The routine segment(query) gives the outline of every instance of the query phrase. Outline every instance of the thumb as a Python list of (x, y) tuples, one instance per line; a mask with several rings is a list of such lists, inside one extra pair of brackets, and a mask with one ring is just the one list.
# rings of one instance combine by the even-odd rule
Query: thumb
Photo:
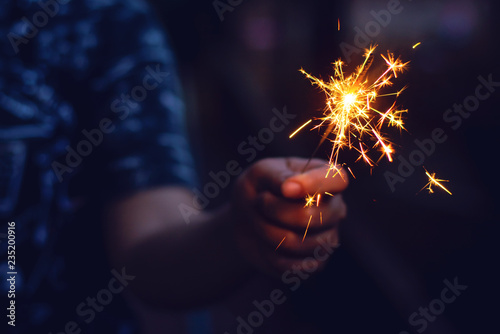
[(348, 184), (348, 175), (342, 168), (337, 167), (329, 171), (329, 167), (325, 166), (326, 162), (319, 160), (323, 163), (319, 164), (317, 160), (314, 164), (311, 163), (310, 169), (303, 173), (294, 175), (286, 179), (281, 186), (283, 196), (295, 199), (302, 198), (311, 194), (327, 192), (338, 193), (344, 190)]

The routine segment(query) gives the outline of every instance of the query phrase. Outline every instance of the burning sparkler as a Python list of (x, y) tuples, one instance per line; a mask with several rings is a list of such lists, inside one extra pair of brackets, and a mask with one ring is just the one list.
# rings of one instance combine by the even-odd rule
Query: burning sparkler
[[(384, 132), (385, 128), (394, 127), (400, 130), (404, 129), (403, 115), (408, 110), (396, 108), (396, 99), (404, 91), (405, 87), (398, 91), (381, 93), (383, 89), (393, 85), (393, 80), (399, 76), (397, 75), (405, 70), (409, 62), (404, 62), (389, 52), (385, 55), (381, 54), (385, 68), (375, 80), (371, 81), (372, 74), (370, 70), (374, 62), (376, 45), (365, 50), (364, 60), (362, 64), (356, 68), (352, 74), (346, 76), (343, 69), (345, 63), (340, 59), (334, 63), (334, 74), (328, 82), (313, 76), (302, 69), (300, 71), (310, 80), (312, 84), (318, 86), (327, 96), (326, 107), (322, 117), (316, 119), (321, 121), (310, 130), (325, 128), (318, 146), (312, 156), (314, 156), (318, 148), (328, 139), (332, 144), (332, 149), (329, 160), (329, 167), (325, 177), (329, 176), (332, 171), (334, 176), (341, 172), (338, 161), (340, 151), (345, 148), (356, 150), (360, 154), (356, 161), (362, 160), (372, 167), (385, 156), (392, 163), (394, 150), (391, 143)], [(440, 183), (448, 180), (437, 179), (435, 173), (431, 174), (426, 170), (429, 182), (422, 190), (426, 188), (433, 194), (433, 186), (438, 186), (451, 195), (453, 194)], [(315, 205), (319, 206), (321, 194), (317, 193), (305, 198), (305, 208)], [(378, 98), (394, 97), (390, 107), (384, 110), (380, 110), (376, 103)], [(310, 118), (289, 136), (292, 138), (314, 120)], [(375, 163), (371, 151), (377, 149), (382, 153)], [(307, 234), (312, 218), (311, 214), (302, 241), (303, 242)], [(419, 46), (420, 42), (413, 45), (413, 49)], [(276, 249), (278, 249), (285, 239), (284, 237)], [(322, 224), (322, 215), (320, 211), (320, 221)], [(325, 195), (334, 196), (326, 191)], [(340, 31), (340, 19), (337, 27)]]
[[(363, 63), (350, 75), (345, 75), (343, 68), (345, 63), (339, 59), (334, 64), (334, 75), (327, 82), (313, 76), (302, 69), (300, 71), (310, 80), (312, 84), (317, 86), (327, 95), (327, 102), (323, 117), (318, 118), (321, 122), (311, 129), (325, 128), (319, 146), (327, 139), (333, 144), (332, 151), (330, 158), (330, 166), (337, 166), (340, 149), (347, 148), (356, 150), (359, 154), (358, 160), (363, 159), (370, 167), (375, 164), (368, 154), (371, 150), (378, 149), (383, 153), (379, 160), (384, 156), (391, 162), (394, 151), (392, 145), (383, 132), (384, 127), (393, 127), (404, 129), (402, 116), (408, 110), (398, 109), (395, 100), (387, 110), (379, 110), (376, 105), (377, 99), (385, 97), (396, 97), (400, 95), (405, 88), (395, 92), (381, 93), (383, 88), (393, 85), (393, 79), (398, 77), (398, 73), (403, 72), (408, 64), (395, 57), (392, 53), (388, 52), (386, 56), (380, 55), (385, 63), (385, 69), (377, 79), (370, 81), (368, 72), (373, 64), (375, 51), (377, 46), (373, 46), (366, 50)], [(313, 120), (311, 118), (292, 134), (290, 139)]]
[[(387, 56), (380, 55), (385, 64), (385, 69), (377, 79), (370, 81), (370, 76), (368, 72), (374, 62), (374, 53), (377, 46), (373, 46), (366, 50), (363, 63), (350, 75), (346, 76), (343, 69), (344, 63), (339, 59), (334, 64), (334, 75), (326, 82), (311, 75), (303, 69), (299, 70), (310, 80), (313, 85), (317, 85), (327, 96), (326, 107), (322, 118), (318, 118), (321, 122), (311, 129), (325, 128), (318, 149), (327, 138), (332, 144), (332, 151), (330, 155), (327, 178), (332, 171), (333, 177), (339, 173), (338, 160), (340, 150), (344, 148), (353, 149), (359, 153), (359, 158), (355, 161), (362, 160), (372, 167), (376, 164), (369, 155), (370, 151), (377, 148), (383, 153), (378, 160), (385, 156), (392, 162), (393, 147), (383, 132), (383, 128), (392, 126), (404, 130), (402, 115), (408, 110), (397, 109), (395, 99), (389, 108), (383, 111), (376, 107), (377, 98), (399, 96), (404, 89), (395, 92), (381, 93), (381, 89), (393, 85), (393, 79), (397, 77), (399, 73), (404, 71), (409, 62), (405, 63), (388, 51)], [(321, 194), (316, 194), (306, 197), (304, 207), (319, 206)], [(314, 119), (310, 119), (290, 135), (291, 139)], [(311, 214), (302, 241), (305, 239), (312, 219)], [(322, 224), (322, 216), (320, 212), (320, 221)]]

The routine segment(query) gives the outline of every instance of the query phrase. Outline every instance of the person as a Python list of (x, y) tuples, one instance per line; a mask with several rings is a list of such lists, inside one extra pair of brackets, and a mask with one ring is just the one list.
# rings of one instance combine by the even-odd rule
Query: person
[[(230, 292), (255, 272), (274, 276), (312, 256), (321, 239), (338, 244), (338, 223), (347, 213), (341, 194), (349, 182), (345, 171), (325, 180), (326, 161), (312, 160), (304, 174), (305, 158), (276, 158), (259, 161), (237, 176), (231, 201), (214, 212), (197, 211), (187, 225), (179, 206), (194, 204), (195, 196), (190, 190), (196, 183), (195, 165), (187, 139), (181, 90), (172, 53), (160, 24), (146, 3), (140, 0), (118, 1), (48, 1), (34, 2), (1, 0), (0, 27), (0, 118), (0, 152), (2, 156), (1, 199), (2, 233), (7, 230), (7, 223), (14, 222), (16, 236), (15, 315), (10, 330), (14, 333), (75, 331), (128, 333), (134, 325), (117, 302), (111, 303), (119, 292), (129, 288), (137, 297), (151, 305), (179, 309), (196, 307)], [(320, 191), (333, 193), (317, 206), (304, 209), (303, 197)], [(12, 287), (4, 281), (2, 295), (6, 295)], [(8, 272), (8, 261), (2, 261), (2, 273)], [(104, 259), (108, 253), (112, 270)], [(7, 243), (1, 243), (2, 251), (6, 253)], [(319, 268), (324, 263), (312, 257)], [(302, 238), (308, 226), (308, 237)], [(124, 286), (116, 288), (117, 281)]]

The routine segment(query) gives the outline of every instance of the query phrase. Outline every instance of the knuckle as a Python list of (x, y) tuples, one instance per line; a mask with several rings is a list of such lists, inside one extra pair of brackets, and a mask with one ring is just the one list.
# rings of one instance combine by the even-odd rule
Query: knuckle
[(253, 172), (261, 172), (266, 169), (267, 169), (267, 165), (268, 166), (274, 162), (272, 161), (276, 159), (270, 158), (265, 158), (258, 161), (251, 165), (250, 170), (251, 168)]
[(272, 202), (273, 204), (272, 195), (267, 191), (261, 193), (257, 196), (257, 200), (258, 206), (261, 210), (268, 212), (272, 212)]
[(341, 211), (340, 215), (341, 219), (345, 219), (347, 216), (347, 206), (343, 200), (341, 203)]

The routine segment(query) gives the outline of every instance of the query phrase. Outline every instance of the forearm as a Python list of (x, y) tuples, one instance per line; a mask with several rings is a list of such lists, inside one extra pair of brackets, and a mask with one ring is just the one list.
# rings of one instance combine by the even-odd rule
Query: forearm
[(247, 275), (250, 269), (246, 262), (240, 256), (235, 246), (228, 222), (226, 213), (220, 212), (216, 214), (204, 214), (203, 218), (188, 225), (183, 225), (175, 229), (168, 228), (134, 247), (125, 255), (126, 263), (131, 272), (137, 273), (134, 285), (134, 289), (137, 295), (149, 303), (159, 306), (182, 308), (196, 306), (212, 300), (230, 291), (240, 283)]
[[(187, 224), (171, 210), (165, 210), (165, 206), (158, 208), (158, 214), (150, 214), (155, 207), (145, 207), (140, 205), (135, 210), (135, 216), (140, 217), (141, 206), (148, 211), (147, 225), (160, 226), (153, 234), (150, 230), (149, 236), (141, 238), (139, 242), (130, 243), (124, 242), (114, 248), (112, 257), (116, 265), (127, 267), (127, 272), (135, 276), (131, 286), (136, 295), (147, 303), (160, 307), (177, 308), (186, 308), (198, 306), (215, 299), (232, 290), (248, 277), (252, 270), (245, 260), (240, 256), (235, 243), (232, 228), (234, 226), (229, 207), (221, 209), (214, 213), (201, 212), (197, 215), (193, 215), (191, 223)], [(163, 222), (155, 224), (151, 223), (151, 219), (163, 219)], [(138, 220), (128, 215), (122, 216), (121, 220), (130, 219)]]

